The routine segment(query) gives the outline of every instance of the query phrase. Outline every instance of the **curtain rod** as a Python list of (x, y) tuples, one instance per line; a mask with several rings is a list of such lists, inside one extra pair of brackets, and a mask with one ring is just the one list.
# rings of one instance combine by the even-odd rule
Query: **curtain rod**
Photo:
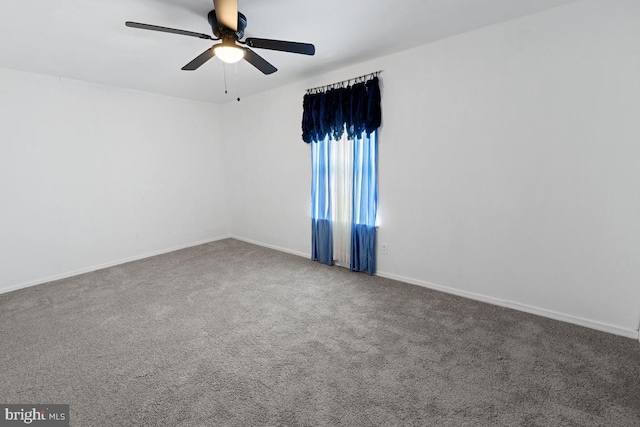
[(345, 87), (350, 85), (351, 83), (356, 84), (354, 83), (364, 82), (375, 77), (378, 77), (382, 70), (377, 71), (363, 75), (327, 85), (307, 89), (306, 92), (308, 94), (318, 93), (323, 92), (327, 90)]

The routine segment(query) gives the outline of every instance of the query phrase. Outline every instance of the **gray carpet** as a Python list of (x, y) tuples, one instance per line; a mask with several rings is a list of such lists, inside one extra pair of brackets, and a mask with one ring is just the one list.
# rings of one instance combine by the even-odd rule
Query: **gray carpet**
[(0, 295), (0, 403), (70, 403), (72, 426), (593, 426), (640, 426), (640, 347), (639, 342), (394, 281), (315, 263), (306, 259), (233, 240), (224, 240), (10, 293)]

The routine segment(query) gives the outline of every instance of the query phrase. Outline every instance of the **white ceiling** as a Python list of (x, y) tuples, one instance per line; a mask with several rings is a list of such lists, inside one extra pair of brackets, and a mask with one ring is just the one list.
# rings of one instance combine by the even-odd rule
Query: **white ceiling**
[[(219, 103), (234, 100), (233, 96), (224, 94), (223, 66), (216, 57), (195, 71), (182, 71), (181, 67), (212, 45), (211, 41), (171, 34), (128, 28), (123, 24), (128, 20), (210, 34), (212, 34), (205, 15), (213, 8), (213, 0), (1, 0), (0, 5), (0, 67), (83, 80), (184, 98)], [(266, 77), (245, 61), (238, 66), (241, 96), (246, 96), (339, 68), (570, 2), (575, 0), (325, 0), (239, 0), (239, 10), (247, 16), (248, 24), (244, 36), (307, 42), (316, 45), (316, 56), (309, 56), (254, 49), (280, 70)], [(236, 86), (234, 66), (227, 66), (227, 79), (234, 94)]]

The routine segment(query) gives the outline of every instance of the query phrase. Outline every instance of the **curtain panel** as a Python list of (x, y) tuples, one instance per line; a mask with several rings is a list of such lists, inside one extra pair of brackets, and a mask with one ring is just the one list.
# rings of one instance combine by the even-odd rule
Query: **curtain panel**
[(375, 254), (376, 242), (377, 203), (378, 199), (377, 188), (377, 135), (375, 131), (368, 136), (364, 132), (354, 143), (354, 156), (353, 190), (352, 211), (353, 211), (351, 237), (351, 249), (350, 268), (355, 271), (360, 271), (374, 274), (376, 267), (376, 258)]
[(330, 183), (329, 169), (330, 153), (330, 144), (328, 138), (312, 144), (312, 238), (312, 259), (328, 265), (333, 265), (332, 238), (331, 206)]

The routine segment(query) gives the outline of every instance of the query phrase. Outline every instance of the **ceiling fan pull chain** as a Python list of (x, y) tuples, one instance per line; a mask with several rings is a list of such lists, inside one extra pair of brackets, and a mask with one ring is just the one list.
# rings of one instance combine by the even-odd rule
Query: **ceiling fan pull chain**
[(226, 63), (223, 62), (223, 68), (224, 78), (224, 82), (225, 94), (228, 94), (227, 85), (226, 68)]
[(237, 90), (237, 99), (238, 103), (240, 101), (239, 88), (239, 83), (238, 70), (238, 66), (236, 62), (235, 67), (236, 82)]

